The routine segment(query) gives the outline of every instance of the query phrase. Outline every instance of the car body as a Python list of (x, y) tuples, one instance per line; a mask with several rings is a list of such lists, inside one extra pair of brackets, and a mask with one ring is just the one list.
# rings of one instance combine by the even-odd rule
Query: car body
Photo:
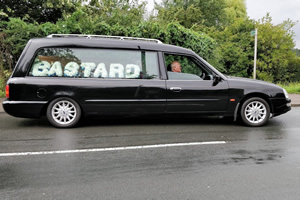
[[(51, 123), (57, 127), (72, 127), (77, 123), (81, 116), (98, 115), (116, 115), (187, 114), (233, 116), (235, 120), (239, 117), (249, 126), (260, 126), (265, 124), (269, 118), (288, 112), (291, 108), (290, 101), (285, 90), (274, 84), (256, 80), (226, 76), (221, 73), (192, 51), (181, 47), (148, 41), (138, 40), (95, 37), (80, 37), (69, 35), (62, 35), (58, 37), (31, 39), (25, 47), (7, 84), (7, 98), (3, 103), (4, 110), (9, 114), (16, 117), (37, 118), (46, 115)], [(176, 74), (177, 78), (171, 78), (171, 72), (167, 71), (167, 65), (172, 63), (171, 60), (179, 60), (183, 68), (187, 73)], [(51, 61), (44, 61), (45, 57)]]

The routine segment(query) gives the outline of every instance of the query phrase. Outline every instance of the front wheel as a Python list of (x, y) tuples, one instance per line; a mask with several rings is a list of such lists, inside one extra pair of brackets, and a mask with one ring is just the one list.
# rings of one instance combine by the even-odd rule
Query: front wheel
[(47, 117), (50, 123), (54, 126), (60, 128), (69, 128), (75, 126), (79, 120), (81, 116), (81, 111), (80, 107), (77, 102), (69, 98), (65, 97), (61, 97), (56, 99), (51, 102), (50, 103), (47, 109)]
[(270, 116), (270, 109), (269, 105), (264, 99), (257, 97), (252, 97), (254, 98), (250, 98), (243, 103), (241, 109), (241, 116), (242, 120), (246, 125), (254, 127), (262, 126), (267, 123), (268, 120)]

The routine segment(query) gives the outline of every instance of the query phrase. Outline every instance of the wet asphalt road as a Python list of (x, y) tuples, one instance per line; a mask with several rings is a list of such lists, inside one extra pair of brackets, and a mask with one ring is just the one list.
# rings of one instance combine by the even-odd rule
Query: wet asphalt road
[[(57, 129), (52, 127), (45, 118), (37, 120), (14, 118), (0, 112), (0, 199), (173, 199), (268, 199), (300, 199), (300, 108), (293, 108), (291, 112), (273, 119), (265, 127), (257, 128), (250, 128), (236, 124), (227, 119), (209, 118), (157, 118), (153, 120), (146, 118), (90, 119), (83, 121), (79, 127), (72, 129)], [(198, 142), (207, 142), (210, 141), (226, 141), (226, 144), (207, 144), (191, 146), (169, 147), (112, 151), (55, 154), (47, 155), (6, 156), (2, 153), (31, 152), (102, 148)]]

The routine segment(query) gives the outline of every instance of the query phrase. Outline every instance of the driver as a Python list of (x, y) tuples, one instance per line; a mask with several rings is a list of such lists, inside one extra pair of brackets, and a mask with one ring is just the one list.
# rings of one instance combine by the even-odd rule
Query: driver
[(171, 64), (171, 71), (174, 72), (181, 73), (181, 64), (177, 61), (173, 61)]

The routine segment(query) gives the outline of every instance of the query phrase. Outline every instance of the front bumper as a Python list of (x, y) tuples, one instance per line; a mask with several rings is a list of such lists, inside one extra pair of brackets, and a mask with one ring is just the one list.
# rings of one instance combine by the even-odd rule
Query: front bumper
[(15, 117), (28, 118), (39, 118), (41, 115), (44, 108), (46, 108), (47, 101), (15, 101), (5, 100), (3, 103), (3, 107), (6, 113)]
[(272, 109), (273, 117), (278, 116), (287, 112), (291, 110), (291, 99), (275, 99), (271, 100), (271, 102), (273, 106), (273, 111)]

